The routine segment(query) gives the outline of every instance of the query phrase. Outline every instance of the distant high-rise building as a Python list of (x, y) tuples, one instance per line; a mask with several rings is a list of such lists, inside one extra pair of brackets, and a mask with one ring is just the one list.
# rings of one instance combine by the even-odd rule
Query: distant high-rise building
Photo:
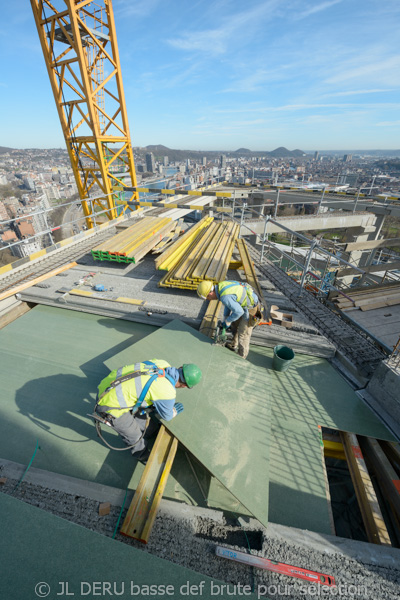
[(153, 153), (149, 153), (147, 154), (146, 155), (146, 166), (147, 172), (155, 173), (155, 161)]
[(168, 166), (169, 162), (168, 156), (164, 156), (163, 160), (163, 164), (164, 166)]
[(221, 155), (220, 158), (220, 167), (222, 168), (226, 168), (226, 157), (225, 155)]
[(346, 153), (343, 158), (343, 162), (351, 162), (352, 160), (352, 156), (351, 154), (347, 155)]
[(27, 177), (23, 179), (23, 180), (25, 188), (31, 191), (35, 191), (35, 184), (32, 178), (28, 177)]
[(316, 162), (319, 158), (319, 153), (317, 150), (314, 154), (314, 159)]
[(46, 194), (43, 194), (37, 204), (36, 208), (33, 212), (33, 216), (32, 220), (35, 233), (40, 233), (49, 229), (47, 217), (49, 213), (45, 211), (51, 207), (50, 203)]
[(203, 166), (206, 166), (207, 162), (207, 157), (203, 157), (202, 162)]

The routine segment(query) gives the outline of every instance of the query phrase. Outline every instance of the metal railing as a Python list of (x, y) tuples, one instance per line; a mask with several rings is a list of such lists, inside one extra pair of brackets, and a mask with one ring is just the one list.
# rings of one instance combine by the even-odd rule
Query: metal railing
[(400, 371), (400, 337), (393, 349), (392, 353), (388, 359), (387, 363), (394, 369)]

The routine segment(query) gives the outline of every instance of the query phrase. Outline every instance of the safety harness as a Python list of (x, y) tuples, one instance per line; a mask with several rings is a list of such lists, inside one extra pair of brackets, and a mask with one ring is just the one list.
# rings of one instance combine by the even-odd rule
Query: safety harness
[[(132, 408), (132, 414), (135, 415), (142, 404), (151, 385), (158, 377), (166, 377), (173, 387), (175, 387), (175, 382), (173, 378), (165, 373), (165, 369), (160, 368), (154, 363), (150, 361), (143, 361), (143, 364), (149, 365), (149, 369), (145, 371), (140, 370), (140, 363), (135, 364), (135, 368), (132, 372), (122, 376), (117, 377), (97, 399), (93, 415), (87, 415), (93, 418), (97, 434), (104, 443), (112, 450), (124, 451), (133, 449), (143, 438), (149, 422), (149, 417), (148, 413), (145, 429), (139, 439), (132, 445), (122, 448), (111, 446), (104, 438), (101, 432), (101, 424), (112, 427), (112, 422), (114, 418), (105, 411), (110, 410), (123, 410), (129, 407), (126, 402), (122, 392), (122, 383), (135, 378), (135, 384), (138, 395), (138, 400)], [(118, 399), (125, 406), (115, 407), (111, 407), (104, 405), (99, 405), (100, 400), (115, 387)], [(136, 379), (143, 375), (151, 375), (149, 379), (143, 387), (141, 385), (141, 379)], [(104, 409), (105, 413), (100, 409)], [(146, 413), (145, 409), (142, 413)]]
[(254, 306), (253, 289), (247, 283), (235, 282), (234, 283), (230, 283), (223, 287), (219, 292), (220, 298), (224, 292), (231, 287), (239, 286), (243, 287), (242, 295), (238, 303), (243, 307), (245, 304), (245, 300), (247, 300), (246, 305)]
[[(136, 380), (135, 383), (136, 390), (138, 397), (137, 401), (132, 408), (132, 414), (134, 414), (138, 411), (144, 400), (152, 383), (160, 377), (166, 377), (173, 387), (175, 387), (175, 382), (172, 377), (165, 373), (165, 369), (160, 368), (154, 363), (150, 361), (144, 361), (142, 362), (150, 367), (148, 370), (144, 371), (139, 370), (140, 363), (135, 364), (138, 368), (131, 372), (125, 375), (117, 377), (99, 397), (98, 395), (95, 411), (99, 406), (100, 412), (107, 412), (111, 410), (125, 410), (129, 407), (123, 395), (122, 388), (122, 384), (129, 380), (138, 378), (144, 375), (150, 375), (150, 377), (144, 386), (142, 387), (140, 379)], [(119, 407), (103, 405), (99, 405), (99, 403), (103, 397), (115, 388), (120, 405)]]

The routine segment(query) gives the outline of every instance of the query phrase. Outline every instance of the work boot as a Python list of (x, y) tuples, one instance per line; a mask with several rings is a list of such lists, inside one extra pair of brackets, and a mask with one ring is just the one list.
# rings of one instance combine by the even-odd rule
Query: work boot
[(147, 448), (145, 448), (137, 459), (139, 461), (143, 464), (146, 465), (151, 451)]
[(237, 346), (233, 346), (231, 343), (227, 343), (226, 342), (225, 347), (234, 352), (238, 351), (237, 350)]

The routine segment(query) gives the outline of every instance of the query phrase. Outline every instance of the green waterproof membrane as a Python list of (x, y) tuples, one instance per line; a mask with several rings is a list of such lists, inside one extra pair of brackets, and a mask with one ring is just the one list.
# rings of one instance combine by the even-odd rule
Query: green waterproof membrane
[[(191, 504), (219, 508), (239, 514), (254, 514), (264, 523), (270, 521), (323, 533), (331, 532), (318, 425), (334, 428), (383, 439), (393, 439), (384, 426), (325, 359), (297, 354), (286, 373), (272, 370), (273, 349), (252, 346), (247, 362), (177, 320), (160, 329), (141, 324), (53, 307), (38, 306), (0, 331), (0, 373), (2, 384), (0, 399), (0, 457), (28, 465), (38, 441), (40, 447), (34, 458), (33, 467), (124, 489), (135, 489), (143, 472), (143, 465), (133, 460), (129, 452), (110, 451), (97, 437), (92, 420), (86, 415), (93, 411), (98, 382), (112, 369), (146, 359), (163, 358), (175, 366), (188, 362), (197, 362), (204, 372), (202, 383), (191, 390), (177, 389), (177, 399), (184, 404), (185, 411), (166, 425), (181, 442), (163, 497)], [(112, 445), (123, 446), (120, 439), (108, 428), (103, 432)]]
[(179, 367), (184, 363), (196, 363), (204, 373), (200, 384), (191, 389), (177, 389), (177, 400), (184, 404), (184, 411), (175, 418), (164, 424), (186, 449), (251, 513), (265, 525), (268, 521), (268, 502), (270, 419), (270, 407), (268, 398), (269, 374), (264, 368), (252, 365), (225, 348), (214, 344), (211, 340), (180, 321), (175, 320), (134, 345), (133, 349), (135, 356), (146, 358), (163, 358), (173, 366)]
[[(47, 598), (51, 600), (58, 598), (94, 599), (117, 598), (168, 598), (178, 600), (196, 597), (205, 598), (256, 598), (250, 593), (243, 596), (243, 589), (231, 584), (227, 590), (227, 584), (198, 573), (191, 569), (173, 563), (50, 514), (0, 492), (0, 511), (3, 519), (0, 552), (1, 575), (0, 580), (0, 597), (9, 600)], [(187, 564), (196, 568), (196, 557), (187, 556)], [(216, 562), (226, 560), (215, 557)]]

